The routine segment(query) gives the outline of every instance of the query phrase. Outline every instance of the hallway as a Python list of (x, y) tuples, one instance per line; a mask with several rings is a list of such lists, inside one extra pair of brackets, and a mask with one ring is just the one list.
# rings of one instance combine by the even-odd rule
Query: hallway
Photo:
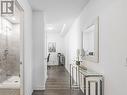
[(70, 81), (69, 76), (69, 74), (63, 66), (51, 66), (51, 67), (48, 71), (48, 79), (46, 83), (46, 90), (44, 91), (34, 91), (33, 95), (83, 95), (83, 93), (81, 91), (77, 90), (70, 90), (70, 86), (69, 81)]
[[(127, 42), (127, 0), (0, 0), (0, 95), (66, 95), (127, 95)], [(70, 79), (75, 80), (75, 82), (71, 81), (72, 85), (75, 89), (70, 89)], [(81, 91), (76, 89), (77, 86), (81, 89)], [(47, 66), (51, 66), (51, 68), (47, 70)], [(73, 76), (70, 78), (70, 74)], [(72, 72), (69, 74), (70, 70)], [(58, 66), (63, 65), (65, 66)]]

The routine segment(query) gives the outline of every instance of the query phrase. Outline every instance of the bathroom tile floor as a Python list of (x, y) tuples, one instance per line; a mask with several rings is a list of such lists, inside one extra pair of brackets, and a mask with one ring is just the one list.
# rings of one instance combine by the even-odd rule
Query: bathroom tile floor
[(70, 87), (70, 81), (69, 76), (70, 78), (69, 74), (64, 67), (65, 66), (51, 66), (49, 70), (48, 71), (48, 79), (46, 83), (46, 89), (45, 91), (41, 91), (37, 90), (39, 91), (35, 91), (34, 90), (33, 95), (83, 95), (83, 93), (79, 90), (71, 90)]

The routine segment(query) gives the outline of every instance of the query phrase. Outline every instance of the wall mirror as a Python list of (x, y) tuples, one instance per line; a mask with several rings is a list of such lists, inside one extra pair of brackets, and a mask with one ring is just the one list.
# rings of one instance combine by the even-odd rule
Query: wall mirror
[(94, 21), (87, 25), (83, 27), (83, 47), (85, 54), (85, 60), (96, 62), (100, 61), (99, 60), (99, 17), (97, 17)]

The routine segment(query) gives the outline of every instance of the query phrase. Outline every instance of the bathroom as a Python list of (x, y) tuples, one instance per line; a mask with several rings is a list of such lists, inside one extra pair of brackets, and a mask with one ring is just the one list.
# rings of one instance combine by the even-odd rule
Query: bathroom
[(20, 12), (18, 8), (19, 7), (15, 7), (15, 10), (14, 15), (10, 16), (0, 16), (0, 95), (20, 95), (20, 77), (21, 77), (20, 72), (20, 67), (21, 69), (20, 62), (21, 49), (20, 47), (21, 37), (20, 33), (21, 27), (21, 22), (20, 24), (21, 18)]

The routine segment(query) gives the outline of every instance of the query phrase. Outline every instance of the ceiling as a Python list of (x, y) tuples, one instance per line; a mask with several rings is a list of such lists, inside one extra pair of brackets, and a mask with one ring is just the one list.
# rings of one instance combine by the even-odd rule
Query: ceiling
[(85, 6), (89, 0), (29, 0), (30, 3), (34, 11), (35, 10), (40, 10), (44, 11), (46, 20), (46, 24), (63, 24), (63, 27), (65, 23), (66, 25), (66, 27), (70, 25), (78, 15)]

